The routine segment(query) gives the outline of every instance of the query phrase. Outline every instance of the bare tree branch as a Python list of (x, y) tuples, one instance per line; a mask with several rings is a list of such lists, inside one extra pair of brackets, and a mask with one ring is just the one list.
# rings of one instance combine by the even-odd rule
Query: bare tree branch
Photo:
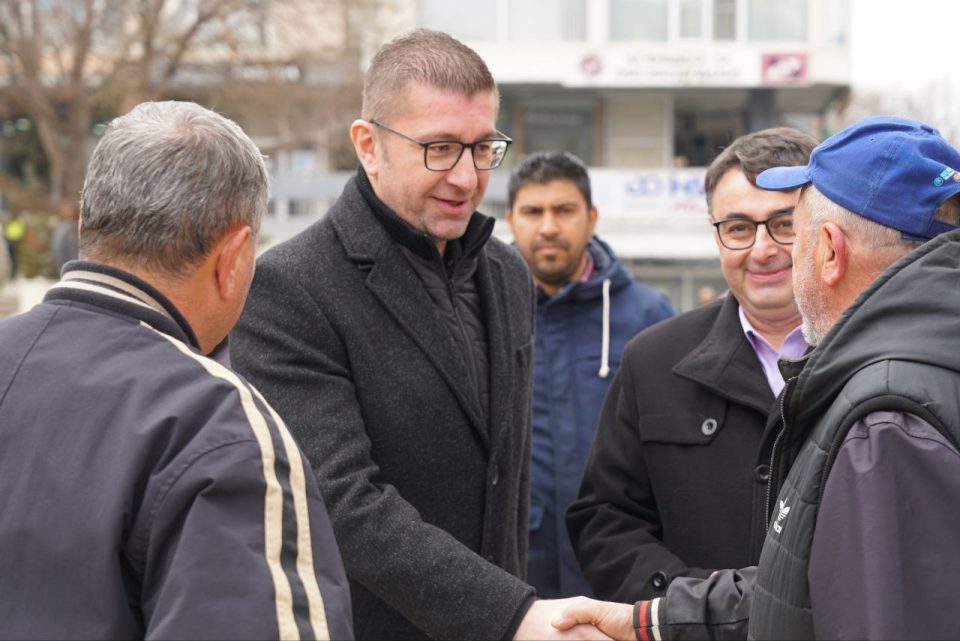
[(359, 83), (351, 78), (347, 88), (313, 87), (300, 84), (283, 89), (284, 83), (299, 83), (313, 64), (341, 64), (348, 69), (360, 59), (360, 37), (370, 25), (366, 18), (390, 0), (85, 0), (0, 0), (0, 80), (0, 104), (11, 117), (29, 116), (49, 169), (49, 196), (74, 201), (82, 183), (92, 122), (123, 111), (141, 100), (173, 95), (221, 104), (259, 124), (256, 108), (276, 118), (271, 138), (280, 144), (327, 145), (326, 127), (343, 120), (359, 99)]

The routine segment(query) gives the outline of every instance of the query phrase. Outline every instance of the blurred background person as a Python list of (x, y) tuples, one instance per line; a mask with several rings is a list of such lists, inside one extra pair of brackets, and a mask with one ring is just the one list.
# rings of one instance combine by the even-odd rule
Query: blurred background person
[(714, 287), (710, 286), (702, 286), (697, 291), (697, 305), (700, 306), (708, 304), (716, 300), (719, 295)]
[(51, 260), (55, 275), (59, 276), (64, 265), (68, 262), (78, 257), (78, 214), (77, 207), (69, 202), (61, 207), (61, 219), (50, 235), (50, 250)]
[(506, 217), (518, 249), (527, 263), (537, 286), (533, 404), (533, 430), (528, 578), (540, 596), (554, 598), (592, 593), (580, 572), (570, 544), (564, 519), (566, 509), (576, 496), (599, 411), (608, 386), (619, 365), (621, 352), (629, 339), (645, 328), (676, 313), (665, 295), (634, 280), (608, 245), (594, 235), (598, 212), (592, 201), (590, 182), (586, 167), (578, 157), (566, 152), (538, 152), (523, 159), (511, 172), (508, 190), (509, 208)]
[(14, 213), (3, 225), (3, 234), (6, 242), (9, 259), (10, 268), (9, 272), (11, 280), (17, 276), (19, 268), (19, 257), (20, 247), (27, 232), (26, 220), (18, 213)]

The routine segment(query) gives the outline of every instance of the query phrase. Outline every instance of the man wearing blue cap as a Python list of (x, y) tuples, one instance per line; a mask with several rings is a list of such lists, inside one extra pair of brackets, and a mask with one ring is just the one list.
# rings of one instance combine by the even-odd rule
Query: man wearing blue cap
[(960, 424), (960, 281), (960, 154), (929, 126), (897, 117), (868, 118), (832, 137), (814, 151), (807, 166), (771, 169), (759, 175), (757, 185), (768, 190), (803, 189), (795, 214), (794, 283), (806, 340), (817, 347), (804, 359), (783, 364), (790, 372), (781, 400), (783, 422), (773, 458), (770, 526), (757, 571), (720, 571), (706, 580), (676, 579), (663, 600), (630, 606), (585, 602), (567, 611), (569, 621), (592, 621), (616, 638), (671, 639), (685, 634), (709, 639), (741, 636), (749, 618), (750, 639), (837, 638), (960, 638), (960, 620), (952, 611), (960, 601)]
[(779, 492), (757, 574), (750, 628), (752, 638), (960, 638), (960, 620), (948, 612), (960, 602), (960, 454), (960, 333), (956, 332), (960, 308), (960, 232), (955, 232), (960, 212), (960, 155), (931, 127), (901, 118), (880, 117), (863, 120), (815, 150), (807, 167), (775, 168), (758, 176), (758, 186), (771, 190), (804, 188), (793, 220), (798, 232), (793, 246), (795, 291), (807, 341), (816, 347), (805, 361), (790, 364), (796, 371), (783, 396), (783, 429), (771, 476)]

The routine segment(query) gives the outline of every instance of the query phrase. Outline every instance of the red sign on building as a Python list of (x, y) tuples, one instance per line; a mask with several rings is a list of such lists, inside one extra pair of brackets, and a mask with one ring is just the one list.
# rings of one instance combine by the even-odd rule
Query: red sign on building
[(806, 53), (765, 53), (762, 57), (762, 83), (766, 85), (779, 85), (806, 84), (808, 79), (808, 58)]

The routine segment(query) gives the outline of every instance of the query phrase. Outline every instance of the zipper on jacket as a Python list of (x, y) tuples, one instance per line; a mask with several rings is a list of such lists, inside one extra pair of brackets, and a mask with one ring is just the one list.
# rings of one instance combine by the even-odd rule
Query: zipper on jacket
[(769, 468), (769, 480), (766, 494), (765, 511), (766, 531), (769, 532), (770, 523), (771, 517), (770, 506), (772, 490), (775, 480), (775, 466), (779, 442), (786, 432), (787, 426), (785, 411), (785, 404), (787, 396), (790, 390), (791, 383), (797, 379), (793, 377), (786, 381), (783, 392), (780, 396), (780, 414), (782, 425), (774, 441), (771, 452), (771, 458)]
[[(479, 405), (482, 405), (483, 400), (481, 391), (482, 385), (479, 376), (479, 372), (476, 365), (472, 351), (474, 348), (459, 311), (457, 307), (455, 285), (452, 277), (445, 274), (444, 278), (446, 282), (448, 295), (451, 305), (461, 336), (463, 342), (464, 356), (474, 384), (474, 393)], [(488, 410), (488, 408), (481, 408), (485, 415)]]

